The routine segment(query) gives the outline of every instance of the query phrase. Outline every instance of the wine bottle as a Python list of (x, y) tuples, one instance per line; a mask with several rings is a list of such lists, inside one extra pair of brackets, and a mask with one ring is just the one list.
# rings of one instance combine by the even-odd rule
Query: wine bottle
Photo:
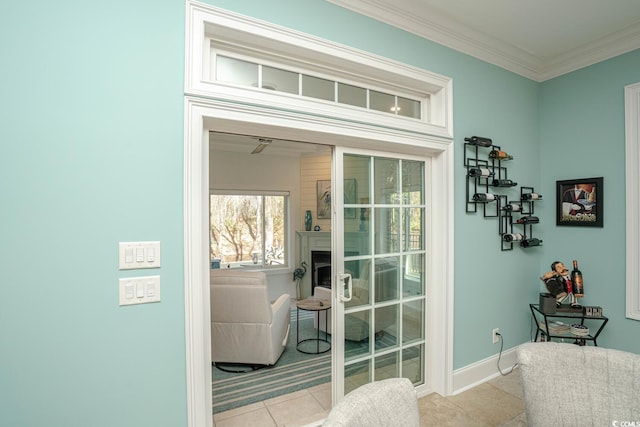
[(515, 182), (509, 179), (494, 179), (492, 182), (492, 186), (497, 187), (512, 187), (517, 185), (517, 182)]
[(512, 160), (513, 158), (514, 157), (501, 150), (493, 150), (489, 153), (489, 157), (493, 159), (502, 160)]
[(473, 137), (464, 138), (464, 140), (470, 144), (478, 146), (488, 147), (492, 145), (492, 140), (493, 139), (476, 136), (471, 136)]
[(571, 280), (573, 285), (574, 295), (577, 297), (584, 297), (583, 282), (583, 278), (582, 273), (579, 269), (577, 260), (573, 260), (573, 269), (571, 273)]
[(533, 193), (528, 193), (522, 194), (522, 200), (537, 200), (542, 199), (542, 195), (537, 193), (535, 193), (531, 192)]
[(523, 216), (517, 220), (517, 223), (522, 224), (534, 224), (539, 223), (539, 218), (536, 216)]
[(522, 206), (519, 204), (513, 203), (509, 203), (501, 208), (502, 210), (514, 212), (519, 212), (522, 210)]
[(473, 201), (478, 202), (491, 202), (496, 200), (496, 195), (495, 195), (491, 193), (475, 193), (473, 196)]
[(494, 175), (494, 174), (490, 169), (486, 168), (472, 168), (468, 170), (468, 176), (473, 177), (486, 178)]
[(530, 239), (525, 239), (520, 242), (520, 246), (523, 247), (528, 247), (539, 246), (542, 244), (542, 240), (537, 238), (528, 238)]
[(520, 233), (509, 233), (503, 235), (503, 240), (507, 242), (518, 241), (522, 241), (524, 238), (524, 236)]

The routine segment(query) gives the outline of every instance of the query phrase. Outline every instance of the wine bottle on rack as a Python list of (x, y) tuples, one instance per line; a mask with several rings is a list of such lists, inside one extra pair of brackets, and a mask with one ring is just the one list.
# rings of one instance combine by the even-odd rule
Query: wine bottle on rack
[(514, 203), (509, 203), (501, 208), (501, 210), (503, 210), (513, 212), (518, 212), (522, 211), (522, 207), (520, 204)]
[(537, 193), (535, 193), (531, 192), (533, 193), (528, 193), (522, 194), (522, 200), (537, 200), (542, 199), (542, 195)]
[(501, 150), (493, 150), (489, 153), (489, 157), (493, 159), (502, 160), (512, 160), (513, 158), (514, 157)]
[(517, 185), (517, 182), (515, 182), (509, 179), (494, 179), (492, 182), (492, 186), (497, 187), (512, 187)]
[(520, 241), (521, 241), (525, 238), (524, 237), (521, 233), (508, 233), (503, 235), (503, 240), (507, 242)]
[(488, 147), (492, 145), (492, 140), (493, 139), (476, 136), (471, 136), (473, 137), (464, 138), (464, 140), (470, 144), (478, 146)]
[(530, 239), (525, 239), (520, 242), (520, 246), (525, 248), (528, 247), (539, 246), (542, 244), (542, 240), (537, 238), (528, 238)]
[(473, 196), (473, 201), (478, 202), (491, 202), (496, 200), (497, 199), (496, 195), (495, 195), (491, 193), (475, 193)]
[(535, 224), (539, 223), (539, 218), (536, 216), (524, 216), (516, 220), (516, 222), (519, 224)]
[(583, 278), (582, 273), (579, 269), (577, 260), (573, 260), (573, 269), (571, 273), (571, 279), (573, 286), (574, 295), (577, 297), (584, 297), (583, 282)]
[(483, 168), (479, 167), (477, 168), (470, 168), (468, 171), (468, 176), (473, 177), (483, 178), (487, 178), (494, 175), (494, 173), (488, 168)]

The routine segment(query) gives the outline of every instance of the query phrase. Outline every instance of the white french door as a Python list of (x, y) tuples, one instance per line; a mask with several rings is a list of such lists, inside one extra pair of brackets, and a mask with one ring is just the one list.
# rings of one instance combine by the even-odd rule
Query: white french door
[(417, 386), (427, 383), (425, 364), (426, 344), (426, 277), (427, 253), (426, 248), (427, 196), (425, 183), (429, 165), (429, 158), (336, 147), (334, 151), (333, 184), (334, 203), (333, 224), (333, 256), (335, 292), (334, 302), (336, 319), (333, 338), (334, 376), (334, 402), (345, 394), (363, 384), (392, 377), (407, 377)]

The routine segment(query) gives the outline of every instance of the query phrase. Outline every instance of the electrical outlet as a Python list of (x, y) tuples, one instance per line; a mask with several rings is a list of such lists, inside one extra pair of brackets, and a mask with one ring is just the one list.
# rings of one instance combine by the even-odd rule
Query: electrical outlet
[(492, 343), (495, 344), (499, 342), (500, 332), (499, 328), (494, 328), (492, 331)]

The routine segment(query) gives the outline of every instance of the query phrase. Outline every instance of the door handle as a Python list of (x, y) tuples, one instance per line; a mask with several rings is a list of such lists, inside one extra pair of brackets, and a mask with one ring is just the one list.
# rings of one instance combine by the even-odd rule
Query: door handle
[[(340, 293), (339, 297), (342, 302), (347, 302), (351, 301), (352, 297), (352, 278), (351, 274), (345, 273), (340, 273), (338, 276), (338, 281), (342, 283), (342, 289)], [(345, 284), (347, 288), (347, 292), (345, 292)], [(348, 296), (344, 295), (347, 294)]]

